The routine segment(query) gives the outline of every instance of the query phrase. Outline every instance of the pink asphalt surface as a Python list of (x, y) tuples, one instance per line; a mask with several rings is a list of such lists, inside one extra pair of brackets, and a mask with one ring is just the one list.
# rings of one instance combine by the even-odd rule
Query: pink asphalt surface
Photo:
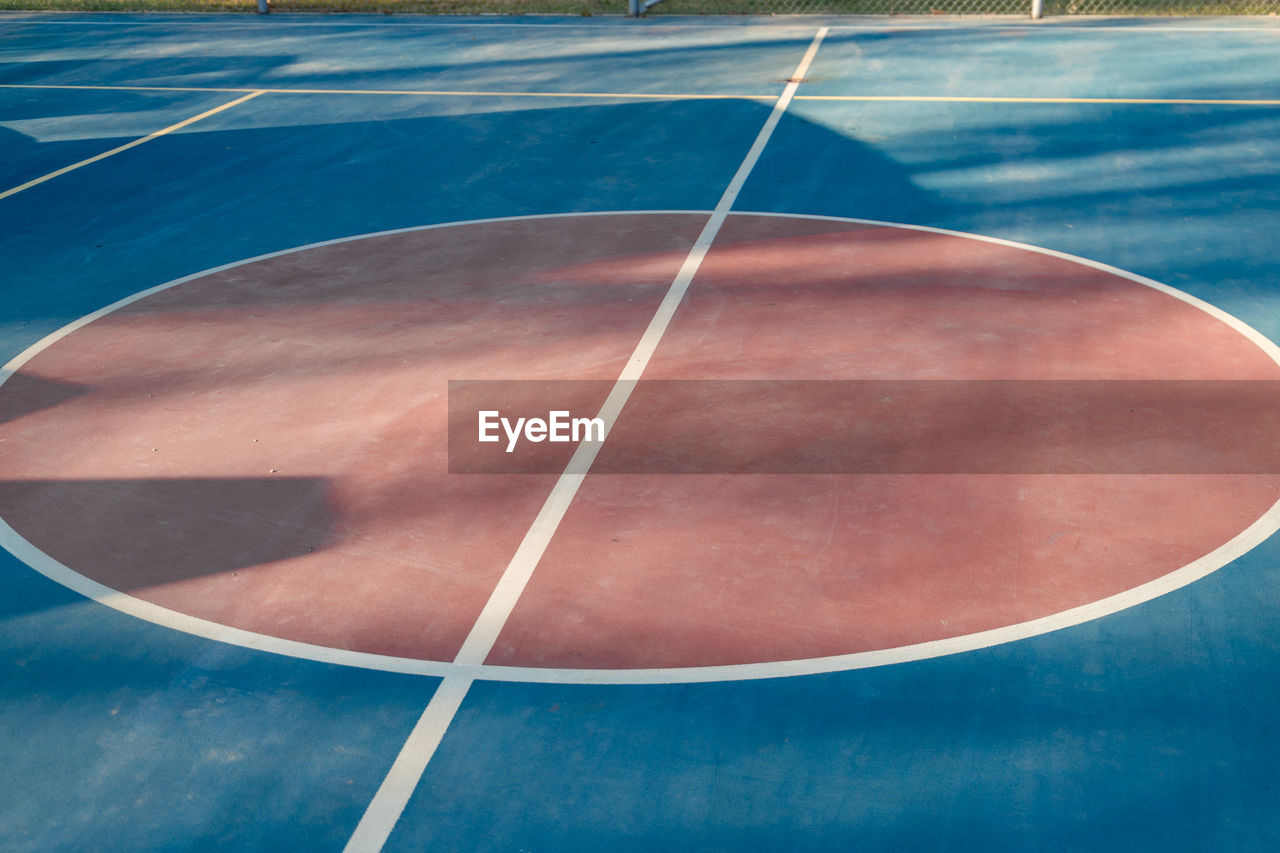
[[(537, 219), (444, 228), (352, 241), (235, 267), (157, 293), (94, 322), (40, 352), (0, 392), (0, 516), (37, 547), (85, 576), (164, 607), (263, 634), (345, 649), (434, 660), (452, 659), (556, 478), (554, 474), (448, 474), (446, 382), (461, 379), (611, 380), (617, 376), (706, 219), (692, 214)], [(1269, 473), (922, 473), (874, 474), (592, 474), (565, 518), (488, 660), (499, 665), (606, 668), (707, 665), (795, 659), (892, 647), (1008, 625), (1096, 600), (1174, 571), (1233, 537), (1275, 502), (1280, 476)], [(1280, 367), (1240, 333), (1194, 306), (1130, 280), (1048, 255), (947, 235), (819, 220), (742, 216), (728, 220), (644, 376), (655, 379), (1018, 380), (1272, 380)], [(615, 454), (641, 445), (671, 418), (636, 396), (599, 456), (598, 471), (625, 470)], [(982, 421), (958, 423), (946, 407), (927, 408), (918, 428), (937, 457), (971, 452)]]

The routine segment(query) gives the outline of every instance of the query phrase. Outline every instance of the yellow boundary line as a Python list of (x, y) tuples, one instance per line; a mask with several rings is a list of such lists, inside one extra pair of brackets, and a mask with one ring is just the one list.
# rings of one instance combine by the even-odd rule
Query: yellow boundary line
[[(0, 84), (0, 89), (190, 92), (215, 93), (245, 93), (242, 97), (107, 151), (36, 178), (0, 193), (0, 201), (47, 181), (163, 136), (265, 94), (474, 97), (597, 99), (626, 100), (776, 100), (778, 95), (721, 94), (563, 92), (512, 92), (490, 91), (314, 89), (147, 86), (68, 85), (58, 84)], [(1280, 106), (1280, 99), (1104, 98), (1062, 97), (1034, 97), (838, 95), (795, 95), (794, 100), (821, 102), (910, 103), (1070, 104), (1095, 105), (1147, 105)]]
[(41, 84), (0, 84), (0, 88), (21, 88), (112, 91), (237, 92), (251, 92), (261, 94), (358, 95), (387, 96), (488, 97), (531, 98), (612, 99), (667, 100), (758, 100), (775, 101), (778, 94), (733, 94), (546, 92), (442, 90), (392, 90), (346, 89), (193, 87), (63, 85)]
[[(616, 92), (528, 92), (506, 91), (334, 89), (147, 86), (65, 85), (42, 84), (0, 84), (0, 89), (45, 89), (68, 90), (208, 92), (268, 94), (471, 97), (542, 98), (640, 100), (746, 100), (775, 101), (778, 94), (622, 93)], [(793, 100), (839, 102), (908, 102), (1024, 104), (1168, 105), (1247, 106), (1280, 106), (1280, 99), (1142, 98), (1040, 97), (889, 95), (796, 95)]]
[(862, 96), (809, 95), (797, 96), (796, 100), (847, 102), (927, 102), (1035, 104), (1170, 105), (1257, 106), (1280, 106), (1280, 99), (1212, 99), (1172, 98), (1099, 98), (1077, 97), (1007, 97), (985, 96)]
[(264, 94), (259, 89), (234, 100), (102, 153), (41, 176), (0, 193), (0, 201), (42, 183), (80, 168), (102, 160), (188, 126)]

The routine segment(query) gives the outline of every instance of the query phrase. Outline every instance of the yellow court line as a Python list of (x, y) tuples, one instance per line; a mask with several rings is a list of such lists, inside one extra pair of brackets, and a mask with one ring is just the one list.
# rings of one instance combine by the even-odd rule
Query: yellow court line
[(703, 94), (681, 93), (613, 93), (591, 92), (523, 92), (489, 91), (421, 90), (357, 90), (335, 89), (275, 89), (266, 91), (271, 94), (347, 94), (370, 95), (403, 95), (457, 97), (503, 97), (603, 99), (678, 100), (760, 100), (773, 101), (778, 98), (778, 94)]
[(107, 158), (193, 124), (213, 115), (236, 106), (261, 95), (263, 91), (255, 91), (234, 100), (115, 148), (41, 176), (0, 193), (0, 201), (32, 187), (80, 168)]
[(206, 92), (210, 93), (221, 92), (231, 93), (238, 92), (256, 92), (263, 93), (269, 90), (246, 87), (242, 88), (222, 87), (114, 85), (60, 84), (22, 84), (0, 84), (0, 88), (7, 89), (39, 89), (62, 90), (115, 91), (164, 91), (187, 92)]
[(19, 88), (110, 91), (251, 92), (262, 94), (368, 95), (387, 96), (487, 97), (670, 100), (776, 100), (779, 94), (718, 94), (662, 93), (480, 91), (460, 90), (385, 90), (361, 89), (260, 88), (149, 86), (114, 86), (27, 84), (0, 84), (0, 88)]
[(968, 103), (1053, 104), (1176, 105), (1249, 106), (1280, 106), (1280, 99), (1212, 99), (1172, 98), (1099, 98), (1077, 97), (1007, 97), (985, 96), (901, 96), (851, 95), (847, 96), (831, 95), (797, 95), (795, 100), (846, 102), (943, 102)]

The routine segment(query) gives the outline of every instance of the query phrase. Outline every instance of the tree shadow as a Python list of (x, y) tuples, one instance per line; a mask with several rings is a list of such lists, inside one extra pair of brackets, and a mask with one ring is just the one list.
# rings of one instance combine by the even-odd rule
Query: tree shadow
[(85, 385), (46, 379), (23, 372), (17, 372), (7, 377), (2, 386), (4, 390), (0, 395), (0, 423), (18, 419), (47, 408), (52, 408), (86, 394), (91, 393), (93, 389)]
[(293, 477), (238, 478), (0, 481), (0, 514), (28, 541), (69, 568), (90, 567), (92, 578), (115, 589), (127, 591), (246, 568), (308, 554), (335, 541), (334, 516), (328, 504), (328, 484), (323, 478)]

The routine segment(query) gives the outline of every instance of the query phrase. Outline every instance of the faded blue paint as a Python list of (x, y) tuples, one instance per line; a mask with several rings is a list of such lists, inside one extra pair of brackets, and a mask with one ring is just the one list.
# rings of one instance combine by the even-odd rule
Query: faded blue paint
[(343, 845), (386, 772), (387, 756), (396, 753), (434, 689), (437, 680), (362, 671), (253, 652), (184, 635), (140, 621), (87, 601), (22, 567), (6, 553), (0, 558), (0, 767), (0, 833), (7, 851), (53, 850), (334, 849)]
[(623, 688), (487, 685), (475, 688), (392, 839), (394, 850), (783, 850), (1270, 850), (1280, 841), (1274, 759), (1280, 652), (1271, 624), (1280, 601), (1280, 550), (1273, 541), (1203, 582), (1149, 604), (1077, 628), (993, 649), (894, 667), (813, 677), (734, 684)]
[[(1280, 840), (1277, 782), (1280, 548), (1274, 540), (1193, 587), (1087, 625), (990, 650), (877, 670), (751, 683), (648, 688), (476, 684), (391, 839), (391, 848), (454, 850), (1189, 850), (1272, 850)], [(222, 263), (337, 236), (463, 219), (567, 211), (712, 208), (764, 119), (769, 105), (750, 101), (635, 102), (268, 95), (182, 131), (0, 202), (0, 357), (6, 358), (71, 319), (140, 289)], [(1, 556), (0, 581), (0, 836), (13, 849), (337, 849), (346, 840), (437, 681), (364, 672), (242, 651), (159, 628), (89, 603)], [(1007, 237), (1115, 264), (1189, 290), (1280, 338), (1274, 234), (1280, 233), (1280, 108), (828, 103), (799, 101), (782, 121), (737, 208), (887, 219)], [(801, 56), (817, 22), (775, 27), (753, 21), (450, 21), (368, 18), (57, 17), (61, 24), (22, 25), (0, 16), (0, 83), (777, 93)], [(1165, 97), (1278, 97), (1273, 31), (1156, 33), (1148, 27), (1013, 28), (985, 25), (901, 33), (833, 31), (803, 93)], [(0, 90), (0, 176), (7, 187), (235, 98), (236, 94)]]

